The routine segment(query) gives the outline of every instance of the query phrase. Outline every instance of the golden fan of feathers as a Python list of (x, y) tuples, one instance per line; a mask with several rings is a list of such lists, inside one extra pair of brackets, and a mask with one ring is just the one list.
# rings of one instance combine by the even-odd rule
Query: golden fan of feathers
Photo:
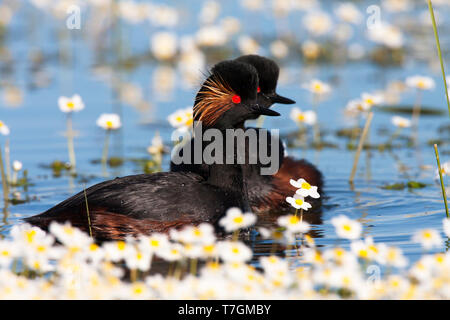
[(228, 110), (233, 106), (232, 98), (236, 95), (229, 85), (218, 76), (213, 76), (206, 80), (201, 91), (199, 90), (197, 102), (193, 109), (193, 116), (196, 121), (201, 121), (205, 126), (213, 126), (219, 118)]

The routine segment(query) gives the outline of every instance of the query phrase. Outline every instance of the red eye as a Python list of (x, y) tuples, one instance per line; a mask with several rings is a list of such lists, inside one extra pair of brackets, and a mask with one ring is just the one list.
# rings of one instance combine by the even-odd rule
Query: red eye
[(240, 103), (241, 101), (241, 99), (239, 95), (234, 95), (232, 98), (232, 102), (236, 104)]
[(260, 87), (258, 87), (257, 90), (258, 94), (261, 90)]

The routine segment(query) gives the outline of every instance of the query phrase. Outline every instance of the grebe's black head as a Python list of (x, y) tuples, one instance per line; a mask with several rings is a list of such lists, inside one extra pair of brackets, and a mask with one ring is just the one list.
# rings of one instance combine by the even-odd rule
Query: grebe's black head
[(258, 103), (262, 106), (268, 108), (275, 103), (288, 104), (293, 104), (296, 102), (286, 97), (281, 96), (276, 93), (276, 88), (279, 75), (279, 68), (277, 64), (272, 60), (261, 56), (255, 55), (245, 55), (238, 58), (234, 60), (237, 61), (247, 63), (253, 66), (257, 71), (259, 77), (258, 98)]
[(194, 120), (202, 122), (203, 127), (208, 128), (214, 127), (220, 129), (235, 128), (247, 120), (260, 115), (277, 116), (280, 114), (257, 104), (258, 75), (256, 69), (249, 64), (237, 61), (224, 61), (215, 65), (211, 70), (211, 74), (203, 84), (195, 99), (194, 111)]

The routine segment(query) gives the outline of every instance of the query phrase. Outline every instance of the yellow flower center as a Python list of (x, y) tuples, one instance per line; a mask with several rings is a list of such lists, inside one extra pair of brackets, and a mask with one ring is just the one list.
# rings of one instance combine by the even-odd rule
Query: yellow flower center
[(305, 202), (301, 199), (295, 199), (295, 203), (300, 206)]
[(311, 185), (309, 183), (305, 182), (303, 182), (301, 186), (303, 189), (309, 190), (311, 189)]
[(243, 221), (243, 217), (241, 216), (237, 216), (239, 217), (236, 217), (232, 220), (237, 224), (241, 224)]
[(41, 245), (36, 248), (38, 252), (42, 252), (41, 253), (46, 251), (46, 247), (42, 245)]
[(125, 250), (126, 245), (125, 242), (121, 241), (119, 241), (118, 243), (117, 241), (117, 246), (118, 250), (122, 251)]
[(203, 248), (205, 252), (209, 253), (213, 252), (215, 247), (213, 246), (215, 245), (205, 245)]
[(295, 224), (299, 223), (300, 219), (296, 216), (291, 216), (289, 220), (289, 223), (294, 225)]
[(235, 248), (232, 248), (232, 253), (237, 254), (239, 253), (239, 249), (237, 247), (233, 247)]
[(26, 238), (28, 243), (32, 243), (36, 234), (36, 231), (34, 230), (29, 230), (31, 231), (26, 231)]
[(111, 120), (107, 120), (109, 121), (106, 121), (106, 125), (108, 128), (112, 128), (113, 126), (113, 122)]
[(194, 231), (194, 235), (198, 237), (202, 235), (202, 232), (197, 228), (195, 228)]
[(142, 260), (143, 258), (143, 254), (140, 252), (139, 251), (136, 255), (136, 259), (138, 260)]
[(66, 102), (68, 103), (66, 104), (69, 109), (73, 109), (75, 106), (73, 102), (69, 101), (70, 102)]
[(143, 287), (140, 285), (136, 285), (135, 287), (134, 285), (133, 292), (134, 294), (139, 295), (143, 293), (144, 291)]
[(427, 231), (426, 230), (423, 234), (423, 237), (426, 239), (431, 239), (432, 237), (432, 236), (431, 232)]
[(420, 89), (424, 89), (426, 86), (425, 82), (423, 80), (419, 80), (417, 83), (417, 87), (422, 88)]
[(297, 118), (299, 121), (303, 122), (305, 119), (304, 113), (303, 115), (302, 113), (298, 115)]
[(90, 251), (95, 251), (100, 247), (96, 244), (94, 243), (90, 245), (89, 248)]
[(150, 242), (150, 245), (153, 247), (158, 247), (159, 245), (159, 241), (154, 239), (153, 238)]
[(193, 121), (192, 117), (191, 119), (190, 117), (185, 123), (186, 126), (192, 125)]
[(71, 227), (64, 227), (63, 231), (65, 231), (63, 232), (69, 235), (73, 235), (74, 231), (75, 230)]
[(176, 122), (182, 122), (183, 120), (184, 119), (180, 116), (178, 116), (175, 118)]
[(317, 92), (320, 92), (322, 89), (322, 85), (319, 83), (315, 83), (313, 86), (313, 90)]
[(0, 123), (0, 128), (4, 126), (4, 124), (1, 120)]
[(10, 252), (6, 250), (3, 250), (1, 253), (2, 256), (6, 257), (10, 256)]
[(343, 230), (344, 230), (348, 232), (351, 231), (352, 228), (351, 227), (349, 224), (345, 224), (344, 226), (343, 224), (343, 228), (342, 226)]
[(368, 251), (365, 249), (363, 249), (359, 251), (359, 256), (363, 258), (367, 258), (368, 256)]

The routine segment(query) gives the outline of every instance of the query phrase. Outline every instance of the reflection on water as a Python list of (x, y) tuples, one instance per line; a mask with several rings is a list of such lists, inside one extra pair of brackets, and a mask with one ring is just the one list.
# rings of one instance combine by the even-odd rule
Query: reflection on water
[[(449, 131), (431, 30), (426, 20), (414, 21), (426, 8), (411, 8), (409, 14), (387, 10), (383, 17), (402, 31), (402, 46), (392, 46), (373, 36), (368, 38), (363, 18), (356, 27), (332, 16), (333, 26), (326, 30), (314, 29), (315, 23), (305, 26), (307, 1), (288, 12), (281, 7), (253, 10), (234, 1), (222, 2), (217, 18), (203, 12), (211, 21), (202, 25), (197, 15), (203, 3), (171, 3), (176, 13), (161, 7), (146, 21), (133, 11), (123, 11), (121, 19), (115, 18), (110, 6), (102, 7), (94, 5), (83, 7), (81, 30), (66, 29), (64, 7), (39, 8), (26, 2), (6, 1), (0, 5), (0, 13), (7, 6), (11, 11), (11, 20), (0, 27), (0, 86), (1, 94), (0, 117), (10, 128), (10, 160), (20, 160), (27, 171), (26, 179), (22, 180), (24, 171), (19, 174), (19, 184), (10, 190), (10, 203), (2, 209), (1, 235), (6, 236), (10, 227), (24, 218), (41, 212), (88, 186), (116, 176), (152, 171), (155, 165), (146, 150), (155, 135), (160, 134), (169, 147), (172, 130), (166, 117), (177, 109), (190, 107), (205, 69), (221, 59), (232, 58), (244, 53), (255, 52), (275, 58), (281, 66), (278, 92), (297, 101), (297, 106), (303, 110), (317, 109), (320, 137), (313, 128), (305, 127), (306, 134), (299, 139), (298, 127), (289, 117), (291, 106), (274, 106), (283, 117), (264, 120), (264, 128), (280, 128), (291, 156), (308, 159), (319, 167), (325, 178), (325, 195), (321, 212), (304, 214), (304, 219), (312, 224), (311, 234), (319, 247), (336, 246), (337, 238), (329, 220), (339, 213), (362, 221), (366, 235), (401, 248), (412, 261), (421, 254), (420, 246), (411, 242), (413, 231), (426, 226), (440, 229), (444, 210), (435, 174), (435, 161), (431, 141), (439, 141), (443, 162), (449, 157)], [(412, 108), (416, 95), (400, 84), (405, 78), (417, 73), (432, 76), (438, 85), (435, 90), (423, 92), (423, 109), (444, 111), (421, 116), (417, 146), (411, 147), (409, 129), (404, 130), (393, 141), (391, 148), (381, 148), (395, 131), (390, 122), (393, 110), (377, 108), (367, 144), (371, 146), (363, 151), (354, 185), (348, 184), (354, 153), (355, 135), (340, 135), (338, 131), (364, 125), (365, 117), (347, 117), (343, 111), (349, 100), (359, 97), (364, 92), (384, 91), (387, 107)], [(72, 117), (78, 173), (74, 176), (66, 166), (67, 156), (65, 116), (57, 109), (57, 98), (76, 93), (83, 97), (86, 108)], [(124, 126), (111, 135), (110, 162), (105, 169), (101, 164), (104, 133), (94, 125), (100, 113), (119, 113)], [(301, 86), (315, 77), (331, 85), (331, 93), (319, 101)], [(426, 184), (425, 188), (393, 190), (381, 187), (413, 180)], [(272, 242), (257, 238), (253, 242), (256, 254), (268, 254), (273, 248)], [(274, 226), (277, 216), (260, 216), (259, 226)], [(169, 155), (164, 154), (161, 168), (168, 171)], [(448, 5), (437, 8), (441, 16), (448, 14)], [(449, 39), (443, 31), (441, 40), (444, 48)], [(158, 35), (158, 45), (150, 47), (154, 35)], [(312, 148), (314, 139), (320, 142), (320, 148)], [(366, 7), (364, 2), (359, 5), (362, 16)], [(0, 146), (4, 148), (6, 141), (0, 136)], [(331, 9), (322, 9), (332, 17)], [(176, 48), (171, 47), (175, 36)], [(444, 20), (443, 30), (449, 27)]]

